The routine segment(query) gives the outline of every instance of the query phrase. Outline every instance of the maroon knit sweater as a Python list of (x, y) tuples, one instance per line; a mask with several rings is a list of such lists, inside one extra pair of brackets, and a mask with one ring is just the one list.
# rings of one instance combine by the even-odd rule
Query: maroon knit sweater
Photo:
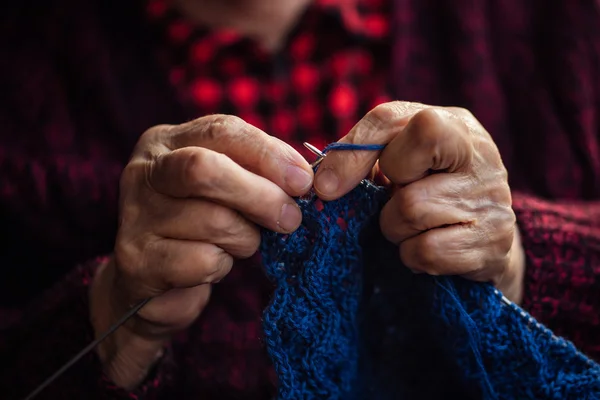
[[(342, 135), (375, 104), (394, 99), (467, 107), (494, 136), (509, 172), (518, 222), (527, 256), (525, 308), (559, 335), (565, 335), (592, 358), (600, 359), (600, 9), (598, 1), (495, 0), (362, 0), (358, 6), (346, 1), (321, 0), (305, 14), (282, 52), (269, 56), (250, 41), (229, 32), (208, 32), (192, 28), (162, 0), (152, 2), (107, 0), (52, 0), (36, 2), (26, 0), (6, 5), (0, 19), (0, 216), (2, 224), (0, 298), (0, 398), (11, 399), (28, 393), (93, 337), (88, 320), (87, 291), (99, 257), (110, 253), (115, 235), (118, 179), (138, 136), (155, 124), (178, 123), (213, 112), (233, 113), (297, 146), (303, 139), (322, 145)], [(133, 393), (120, 392), (103, 375), (93, 354), (48, 388), (41, 398), (82, 399), (127, 398), (150, 399), (267, 399), (273, 393), (274, 377), (260, 340), (260, 315), (272, 292), (259, 267), (251, 261), (236, 266), (229, 276), (215, 287), (209, 306), (193, 326), (178, 336), (143, 386)]]

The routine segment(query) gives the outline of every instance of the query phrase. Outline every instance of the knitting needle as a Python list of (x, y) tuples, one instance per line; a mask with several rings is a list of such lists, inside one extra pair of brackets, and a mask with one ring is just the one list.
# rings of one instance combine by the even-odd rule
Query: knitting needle
[(314, 146), (306, 142), (302, 144), (310, 151), (314, 154), (318, 156), (318, 159), (310, 165), (313, 169), (317, 166), (322, 162), (326, 155), (317, 148)]
[(121, 319), (114, 323), (111, 327), (95, 340), (88, 345), (59, 369), (25, 398), (25, 400), (30, 400), (34, 398), (66, 371), (87, 354), (133, 316), (145, 305), (150, 301), (149, 297), (136, 305), (123, 315)]

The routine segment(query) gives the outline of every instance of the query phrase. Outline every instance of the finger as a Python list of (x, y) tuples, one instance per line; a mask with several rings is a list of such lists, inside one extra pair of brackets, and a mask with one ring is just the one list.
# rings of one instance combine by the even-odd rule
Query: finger
[(246, 219), (238, 212), (234, 210), (209, 201), (190, 199), (183, 199), (169, 198), (165, 196), (163, 200), (153, 208), (158, 210), (153, 216), (150, 230), (158, 236), (167, 238), (207, 242), (218, 246), (236, 258), (246, 258), (252, 256), (257, 250), (260, 243), (260, 234), (257, 226)]
[(392, 186), (392, 182), (384, 175), (379, 166), (379, 162), (377, 161), (371, 171), (367, 179), (374, 182), (377, 185), (386, 187), (391, 188)]
[[(328, 153), (320, 165), (315, 178), (315, 191), (323, 200), (332, 200), (343, 196), (355, 187), (363, 179), (368, 175), (381, 153), (377, 151), (359, 151), (335, 151)], [(338, 142), (342, 143), (363, 144), (387, 144), (406, 126), (411, 116), (428, 106), (416, 103), (400, 102), (390, 102), (378, 106), (369, 112), (362, 120), (358, 122), (346, 136)]]
[(475, 281), (492, 281), (503, 274), (510, 248), (506, 246), (506, 239), (504, 234), (495, 234), (493, 230), (486, 230), (472, 224), (465, 224), (430, 230), (403, 242), (400, 246), (400, 256), (404, 264), (414, 271), (422, 272), (432, 275), (465, 275)]
[(150, 168), (148, 182), (154, 190), (172, 197), (185, 198), (204, 198), (238, 211), (252, 221), (269, 229), (280, 232), (293, 232), (301, 222), (301, 213), (295, 201), (274, 183), (241, 167), (225, 155), (201, 147), (187, 147), (170, 152), (158, 157)]
[(454, 172), (461, 171), (470, 166), (473, 155), (473, 146), (469, 129), (462, 119), (449, 111), (437, 108), (429, 108), (414, 115), (404, 130), (395, 137), (384, 149), (379, 160), (382, 171), (392, 182), (402, 185), (410, 183), (422, 178), (432, 171), (441, 171)]
[(190, 288), (200, 285), (218, 282), (228, 274), (233, 264), (233, 259), (227, 252), (212, 244), (191, 241), (157, 238), (146, 242), (144, 246), (132, 248), (135, 244), (120, 249), (118, 262), (120, 274), (121, 286), (125, 285), (131, 297), (139, 299), (158, 296), (169, 290), (179, 288)]
[[(197, 318), (205, 308), (209, 300), (211, 292), (211, 285), (207, 284), (189, 288), (181, 289), (172, 289), (161, 295), (152, 299), (152, 307), (144, 307), (137, 313), (136, 318), (129, 321), (131, 329), (146, 337), (160, 337), (185, 328)], [(177, 309), (177, 313), (172, 311)]]
[[(434, 228), (461, 223), (471, 223), (476, 221), (478, 213), (482, 211), (483, 204), (479, 201), (470, 199), (481, 199), (480, 193), (487, 188), (476, 184), (470, 176), (463, 174), (452, 174), (444, 173), (429, 176), (425, 178), (398, 189), (382, 210), (380, 216), (380, 225), (382, 232), (386, 239), (395, 244)], [(465, 196), (466, 192), (470, 196)]]
[(249, 124), (237, 117), (225, 115), (214, 115), (195, 120), (188, 123), (172, 127), (168, 135), (169, 146), (174, 149), (192, 146), (204, 147), (226, 155), (245, 168), (275, 183), (291, 196), (299, 196), (304, 194), (312, 187), (313, 177), (313, 171), (308, 163), (293, 147)]

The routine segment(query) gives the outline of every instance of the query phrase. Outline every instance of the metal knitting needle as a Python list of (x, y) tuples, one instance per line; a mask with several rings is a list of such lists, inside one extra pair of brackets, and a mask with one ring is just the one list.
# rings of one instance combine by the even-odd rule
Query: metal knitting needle
[(317, 166), (323, 161), (326, 156), (326, 155), (317, 148), (314, 146), (304, 141), (303, 145), (310, 151), (314, 154), (318, 156), (318, 159), (311, 164), (310, 165), (313, 169)]
[(51, 376), (47, 379), (25, 398), (24, 400), (31, 400), (44, 390), (48, 386), (93, 349), (133, 316), (145, 305), (151, 300), (151, 298), (147, 298), (136, 305), (123, 315), (123, 317), (115, 323), (106, 331), (82, 350), (59, 369)]

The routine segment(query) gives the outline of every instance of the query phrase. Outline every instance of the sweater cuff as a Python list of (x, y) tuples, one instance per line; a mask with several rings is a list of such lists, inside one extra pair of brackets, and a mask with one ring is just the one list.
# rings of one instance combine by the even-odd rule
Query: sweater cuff
[(600, 204), (554, 202), (516, 193), (513, 197), (513, 208), (516, 215), (526, 259), (523, 308), (530, 312), (535, 318), (557, 334), (574, 342), (576, 346), (593, 358), (600, 359), (600, 318), (598, 312), (600, 306)]
[(94, 365), (93, 369), (99, 372), (98, 386), (107, 399), (123, 399), (150, 400), (159, 399), (161, 394), (170, 381), (173, 374), (174, 365), (170, 347), (166, 348), (164, 353), (160, 360), (156, 363), (142, 383), (135, 390), (129, 391), (123, 389), (119, 387), (102, 371), (102, 367), (99, 358), (94, 351), (92, 362)]

